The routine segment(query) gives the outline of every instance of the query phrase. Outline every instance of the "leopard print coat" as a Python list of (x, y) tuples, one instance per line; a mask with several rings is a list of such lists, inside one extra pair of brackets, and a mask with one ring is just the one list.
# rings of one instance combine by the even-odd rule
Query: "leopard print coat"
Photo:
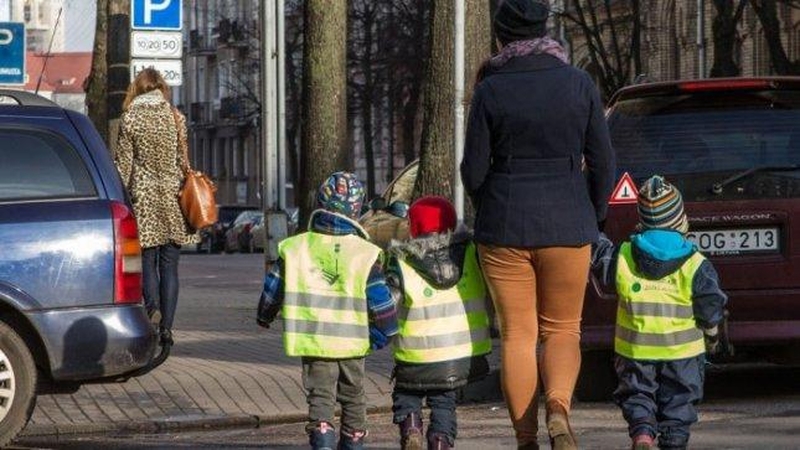
[(178, 202), (179, 191), (183, 181), (183, 168), (188, 165), (183, 149), (187, 144), (186, 118), (179, 113), (174, 116), (172, 108), (158, 89), (135, 97), (122, 116), (115, 161), (126, 189), (130, 195), (139, 230), (140, 244), (144, 248), (172, 243), (181, 245), (199, 242), (198, 236), (186, 224)]

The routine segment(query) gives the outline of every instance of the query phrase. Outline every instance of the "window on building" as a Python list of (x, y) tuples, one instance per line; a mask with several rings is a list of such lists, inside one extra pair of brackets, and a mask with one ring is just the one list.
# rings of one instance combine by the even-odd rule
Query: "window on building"
[(754, 65), (754, 75), (768, 75), (772, 74), (772, 69), (770, 61), (768, 45), (763, 30), (759, 30), (755, 39), (754, 46), (754, 53), (753, 57)]
[(224, 151), (225, 163), (224, 168), (225, 172), (225, 176), (230, 179), (235, 175), (234, 170), (233, 145), (233, 138), (226, 138)]
[(214, 176), (220, 178), (227, 177), (225, 165), (226, 161), (226, 153), (225, 149), (226, 143), (226, 138), (218, 138), (215, 140), (214, 153)]

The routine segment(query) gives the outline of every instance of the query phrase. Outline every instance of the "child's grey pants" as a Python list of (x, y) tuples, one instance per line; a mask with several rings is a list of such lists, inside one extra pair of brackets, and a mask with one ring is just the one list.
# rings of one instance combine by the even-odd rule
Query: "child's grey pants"
[(323, 421), (334, 424), (335, 407), (338, 401), (341, 405), (341, 429), (351, 431), (359, 431), (366, 430), (366, 397), (364, 388), (365, 370), (365, 358), (335, 360), (304, 357), (302, 361), (303, 373), (303, 385), (307, 392), (307, 401), (309, 409), (309, 415), (308, 419), (310, 425)]

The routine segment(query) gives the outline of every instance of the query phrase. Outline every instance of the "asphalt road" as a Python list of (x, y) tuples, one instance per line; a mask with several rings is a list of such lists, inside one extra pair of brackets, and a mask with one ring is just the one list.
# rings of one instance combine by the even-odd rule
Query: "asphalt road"
[[(700, 422), (693, 428), (692, 449), (800, 449), (800, 368), (768, 365), (742, 366), (709, 368), (706, 386), (707, 396), (700, 408)], [(264, 262), (262, 255), (200, 255), (189, 253), (182, 255), (181, 267), (182, 297), (193, 299), (179, 304), (177, 322), (182, 329), (219, 330), (233, 329), (243, 323), (253, 323), (255, 307), (262, 281)], [(77, 449), (172, 449), (193, 448), (248, 449), (252, 448), (289, 449), (307, 448), (307, 441), (300, 423), (261, 427), (257, 429), (219, 430), (200, 430), (150, 435), (117, 436), (99, 435), (45, 437), (28, 437), (18, 443), (16, 448)], [(512, 432), (503, 403), (498, 401), (493, 403), (464, 405), (459, 410), (459, 433), (458, 448), (477, 450), (515, 448)], [(572, 421), (582, 449), (628, 449), (625, 424), (618, 409), (612, 403), (575, 403)], [(390, 414), (371, 416), (369, 448), (398, 448), (396, 427), (390, 423)]]

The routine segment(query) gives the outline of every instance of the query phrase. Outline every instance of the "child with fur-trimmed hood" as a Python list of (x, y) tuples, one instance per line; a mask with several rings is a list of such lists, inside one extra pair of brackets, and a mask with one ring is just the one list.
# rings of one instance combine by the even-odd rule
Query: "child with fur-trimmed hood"
[(399, 425), (402, 449), (423, 449), (421, 407), (425, 398), (431, 411), (427, 434), (428, 448), (452, 448), (456, 437), (456, 389), (488, 373), (488, 365), (485, 355), (491, 351), (490, 322), (487, 310), (487, 291), (478, 262), (477, 253), (471, 234), (465, 231), (456, 231), (456, 214), (452, 204), (446, 198), (430, 196), (415, 201), (409, 209), (409, 230), (411, 239), (404, 243), (394, 243), (390, 246), (387, 270), (387, 282), (397, 305), (399, 332), (391, 343), (395, 360), (393, 403), (393, 422)]

